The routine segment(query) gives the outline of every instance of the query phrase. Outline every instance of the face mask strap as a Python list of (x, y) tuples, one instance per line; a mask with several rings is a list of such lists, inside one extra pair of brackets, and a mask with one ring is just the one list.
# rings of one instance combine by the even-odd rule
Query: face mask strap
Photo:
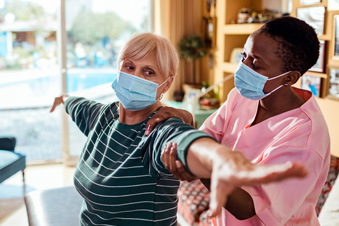
[(172, 76), (170, 75), (167, 79), (158, 86), (158, 89), (160, 87), (169, 80)]
[[(172, 76), (169, 76), (166, 80), (159, 85), (158, 88), (160, 87), (169, 80)], [(164, 93), (161, 93), (160, 96), (156, 101), (157, 102), (163, 98)]]
[(286, 72), (282, 74), (276, 76), (272, 78), (268, 78), (267, 80), (273, 80), (280, 77), (285, 75), (293, 71), (289, 71), (287, 72)]

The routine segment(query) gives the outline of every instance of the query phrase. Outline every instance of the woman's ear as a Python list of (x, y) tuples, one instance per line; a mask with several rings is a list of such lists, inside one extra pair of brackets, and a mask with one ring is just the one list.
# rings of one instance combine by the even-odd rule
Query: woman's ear
[(166, 81), (165, 86), (163, 92), (164, 93), (166, 93), (168, 91), (172, 84), (174, 79), (174, 76), (171, 75), (169, 79)]
[(291, 85), (290, 86), (294, 84), (298, 81), (301, 76), (301, 73), (298, 71), (291, 71), (287, 76), (285, 80), (285, 84)]

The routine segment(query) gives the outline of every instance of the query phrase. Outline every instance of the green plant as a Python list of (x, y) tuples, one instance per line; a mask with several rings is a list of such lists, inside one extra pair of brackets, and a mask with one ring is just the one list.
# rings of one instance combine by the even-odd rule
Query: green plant
[(181, 58), (185, 58), (188, 62), (193, 60), (193, 83), (195, 84), (196, 83), (195, 76), (196, 78), (195, 72), (195, 68), (196, 60), (203, 57), (207, 54), (207, 50), (206, 45), (202, 38), (198, 35), (194, 34), (187, 36), (182, 39), (179, 44), (179, 48), (180, 56)]
[(207, 50), (205, 42), (202, 39), (199, 35), (194, 34), (185, 37), (180, 41), (179, 46), (180, 55), (182, 58), (186, 58), (189, 61), (193, 60), (198, 59), (205, 56), (207, 54)]

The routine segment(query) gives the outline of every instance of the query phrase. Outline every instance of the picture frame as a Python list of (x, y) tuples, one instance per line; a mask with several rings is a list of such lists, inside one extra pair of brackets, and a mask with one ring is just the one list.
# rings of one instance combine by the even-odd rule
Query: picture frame
[(334, 31), (334, 40), (333, 38), (334, 44), (334, 51), (333, 56), (334, 60), (339, 60), (339, 14), (335, 15), (334, 15), (333, 19)]
[(328, 0), (328, 10), (333, 10), (331, 11), (335, 10), (339, 10), (339, 0)]
[(319, 4), (323, 1), (321, 0), (300, 0), (300, 4), (303, 5), (310, 5)]
[(309, 71), (311, 71), (325, 73), (325, 51), (326, 45), (324, 40), (319, 40), (320, 44), (319, 53), (319, 57), (315, 65), (310, 68)]
[(324, 6), (313, 6), (311, 7), (303, 7), (297, 8), (297, 18), (303, 20), (314, 28), (318, 36), (322, 35), (324, 34), (324, 30), (325, 14), (326, 11)]
[(204, 31), (205, 41), (208, 48), (214, 48), (216, 45), (216, 19), (217, 21), (216, 17), (204, 17), (205, 26)]
[(329, 72), (328, 92), (328, 97), (332, 98), (330, 99), (335, 99), (339, 100), (339, 66), (329, 66), (328, 72)]
[(314, 76), (306, 73), (301, 78), (301, 88), (307, 90), (311, 91), (314, 96), (317, 97), (321, 97), (321, 90), (322, 82), (322, 78), (318, 76)]

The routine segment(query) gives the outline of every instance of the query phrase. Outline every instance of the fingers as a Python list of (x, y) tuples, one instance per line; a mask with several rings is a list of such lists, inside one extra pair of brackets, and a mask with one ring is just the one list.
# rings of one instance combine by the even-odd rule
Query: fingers
[(169, 153), (169, 149), (170, 147), (168, 146), (172, 144), (170, 143), (168, 143), (164, 148), (164, 150), (161, 156), (163, 163), (166, 169), (170, 169), (169, 168), (168, 164), (169, 165), (168, 157)]
[(176, 166), (177, 154), (177, 144), (175, 143), (171, 143), (171, 145), (169, 153), (170, 153), (169, 158), (169, 171), (174, 173), (171, 174), (176, 174), (176, 175), (178, 174)]
[(58, 105), (59, 105), (63, 102), (62, 99), (62, 95), (61, 97), (57, 97), (55, 98), (51, 109), (50, 108), (50, 113), (52, 113)]
[(162, 121), (163, 121), (162, 117), (158, 117), (157, 114), (159, 113), (156, 113), (156, 114), (152, 116), (150, 120), (149, 119), (146, 125), (146, 129), (145, 134), (147, 137), (153, 130), (156, 124)]
[(182, 161), (177, 160), (177, 144), (175, 143), (169, 142), (166, 147), (165, 147), (161, 157), (165, 167), (176, 179), (183, 180), (191, 181), (197, 179), (196, 177), (187, 172), (184, 166), (181, 162)]
[(156, 125), (158, 123), (166, 120), (169, 118), (174, 117), (178, 117), (182, 119), (183, 121), (192, 125), (193, 125), (193, 117), (188, 111), (165, 106), (165, 107), (160, 108), (158, 112), (152, 116), (150, 120), (147, 122), (146, 127), (145, 135), (148, 136), (152, 131)]
[(226, 205), (228, 195), (230, 195), (235, 187), (228, 183), (220, 180), (218, 175), (218, 171), (216, 171), (212, 173), (211, 182), (211, 183), (210, 204), (208, 214), (209, 217), (215, 217), (221, 213), (222, 207)]
[(181, 161), (177, 160), (176, 161), (176, 168), (178, 173), (178, 177), (177, 178), (181, 179), (179, 180), (188, 181), (192, 181), (197, 179), (198, 178), (194, 176), (187, 172), (184, 166)]
[(152, 131), (156, 125), (156, 124), (165, 120), (171, 117), (169, 113), (167, 111), (168, 107), (161, 107), (158, 112), (152, 116), (150, 120), (149, 119), (146, 125), (146, 129), (145, 134), (147, 137)]

